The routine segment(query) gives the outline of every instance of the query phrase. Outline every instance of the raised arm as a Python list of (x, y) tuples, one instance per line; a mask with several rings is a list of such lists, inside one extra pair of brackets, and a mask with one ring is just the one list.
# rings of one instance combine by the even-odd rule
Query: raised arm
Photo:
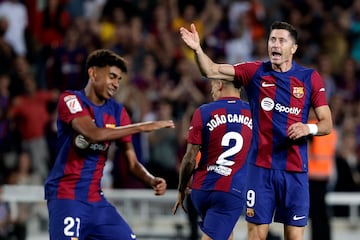
[(180, 29), (180, 34), (182, 39), (186, 44), (189, 47), (194, 50), (196, 56), (196, 60), (200, 70), (202, 74), (208, 78), (212, 78), (228, 80), (234, 80), (235, 71), (232, 65), (228, 64), (218, 64), (213, 62), (204, 52), (201, 46), (200, 42), (200, 38), (198, 33), (194, 24), (191, 24), (191, 28), (190, 31), (182, 26)]

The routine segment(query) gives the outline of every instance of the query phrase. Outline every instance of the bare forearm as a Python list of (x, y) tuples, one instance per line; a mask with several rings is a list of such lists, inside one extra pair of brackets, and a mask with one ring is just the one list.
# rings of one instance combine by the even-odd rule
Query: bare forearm
[(234, 81), (235, 71), (233, 66), (229, 64), (218, 64), (213, 62), (203, 51), (201, 47), (195, 50), (196, 61), (201, 73), (205, 76), (210, 79), (220, 79)]
[(137, 162), (130, 169), (130, 170), (134, 176), (140, 180), (142, 182), (148, 186), (151, 186), (152, 181), (155, 177), (149, 172), (147, 170), (141, 163)]
[(316, 113), (318, 120), (318, 121), (316, 124), (316, 125), (318, 129), (316, 135), (322, 136), (320, 135), (326, 135), (330, 133), (333, 127), (332, 120), (331, 112), (329, 106), (323, 106), (315, 109), (315, 113)]
[(181, 192), (184, 192), (191, 177), (196, 164), (196, 156), (199, 150), (200, 145), (187, 144), (187, 149), (185, 154), (182, 160), (180, 169), (179, 180), (178, 190)]
[(137, 133), (142, 131), (142, 126), (137, 124), (131, 124), (123, 127), (119, 127), (115, 129), (107, 128), (96, 128), (92, 131), (91, 131), (84, 137), (87, 137), (90, 142), (94, 142), (111, 141), (122, 138), (123, 137)]
[(316, 135), (320, 136), (329, 134), (331, 132), (332, 128), (332, 122), (328, 120), (322, 120), (320, 121), (316, 124), (318, 128), (318, 131)]
[(182, 163), (179, 178), (179, 182), (178, 189), (180, 192), (184, 192), (193, 173), (193, 172), (195, 165), (195, 161), (191, 161), (190, 159), (183, 159), (184, 162)]
[(126, 136), (141, 132), (146, 132), (156, 130), (162, 128), (174, 128), (174, 123), (171, 120), (167, 121), (153, 121), (131, 124), (115, 128), (116, 129), (110, 128), (101, 128), (94, 126), (88, 126), (88, 124), (73, 124), (74, 129), (83, 135), (88, 141), (93, 142), (111, 141), (119, 139)]
[(198, 66), (201, 73), (202, 74), (207, 77), (211, 77), (213, 75), (211, 70), (213, 65), (214, 65), (214, 62), (206, 55), (201, 47), (196, 48), (198, 49), (194, 49), (196, 62)]

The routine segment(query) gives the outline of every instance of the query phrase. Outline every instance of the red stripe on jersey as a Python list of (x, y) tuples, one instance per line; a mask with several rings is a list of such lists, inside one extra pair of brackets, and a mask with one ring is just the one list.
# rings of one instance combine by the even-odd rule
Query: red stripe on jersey
[(57, 197), (60, 199), (75, 199), (75, 191), (76, 185), (78, 182), (80, 178), (82, 169), (85, 161), (85, 159), (78, 159), (77, 155), (74, 151), (74, 148), (70, 148), (68, 156), (65, 165), (64, 172), (63, 176), (59, 182)]
[[(303, 82), (294, 77), (290, 77), (290, 91), (291, 95), (290, 100), (290, 106), (295, 107), (302, 110), (301, 112), (297, 115), (288, 113), (287, 129), (293, 124), (297, 122), (302, 122), (302, 112), (303, 111), (305, 102), (304, 100), (308, 93)], [(302, 171), (302, 159), (298, 145), (293, 145), (288, 148), (287, 154), (286, 169), (288, 171)]]
[(322, 106), (327, 104), (326, 94), (324, 84), (321, 77), (317, 71), (314, 71), (311, 76), (311, 84), (312, 90), (311, 97), (311, 101), (314, 105), (314, 108)]
[[(227, 177), (222, 177), (216, 185), (214, 190), (225, 191), (230, 191), (235, 173), (237, 173), (244, 165), (246, 161), (249, 148), (250, 148), (252, 135), (252, 130), (248, 127), (244, 125), (243, 124), (241, 130), (241, 134), (243, 137), (243, 145), (240, 151), (234, 156), (234, 160), (235, 164), (231, 167), (232, 171), (231, 175)], [(242, 110), (240, 114), (245, 116), (249, 116), (250, 119), (251, 117), (251, 112), (248, 110)]]
[(98, 160), (97, 163), (96, 168), (93, 174), (92, 181), (90, 185), (89, 190), (88, 201), (91, 202), (96, 202), (101, 200), (100, 189), (100, 184), (103, 173), (103, 171), (106, 159), (106, 156), (102, 155), (100, 155)]
[[(267, 168), (271, 168), (272, 162), (273, 142), (268, 140), (272, 138), (273, 120), (273, 111), (263, 111), (261, 107), (259, 107), (258, 110), (258, 118), (256, 119), (261, 119), (261, 123), (258, 124), (259, 128), (258, 134), (259, 142), (257, 143), (260, 148), (258, 148), (258, 152), (256, 160), (256, 165), (261, 166)], [(273, 89), (276, 88), (276, 85), (264, 88), (260, 92), (259, 97), (259, 101), (261, 101), (265, 98), (275, 99), (276, 92), (277, 91)], [(267, 84), (276, 82), (276, 78), (269, 76), (264, 76), (259, 84), (261, 89), (263, 83), (267, 83)], [(261, 106), (262, 103), (258, 103)]]
[[(215, 130), (210, 132), (209, 140), (210, 140), (208, 152), (208, 165), (216, 165), (216, 161), (217, 161), (219, 156), (221, 155), (224, 150), (222, 146), (222, 139), (223, 137), (226, 133), (226, 124), (222, 124), (222, 125), (217, 126)], [(218, 179), (215, 184), (214, 189), (215, 190), (219, 190), (224, 191), (228, 189), (231, 182), (227, 179), (225, 177), (221, 177), (221, 175), (218, 175)], [(215, 114), (222, 115), (226, 115), (226, 110), (227, 109), (224, 108), (220, 109), (216, 109), (216, 111), (211, 113), (212, 119), (214, 119)]]

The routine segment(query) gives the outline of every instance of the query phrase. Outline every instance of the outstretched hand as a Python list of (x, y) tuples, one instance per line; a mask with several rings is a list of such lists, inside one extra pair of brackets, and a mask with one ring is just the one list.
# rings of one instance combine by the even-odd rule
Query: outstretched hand
[(148, 124), (143, 125), (144, 129), (142, 129), (146, 132), (148, 132), (164, 128), (175, 128), (175, 124), (174, 124), (173, 120), (162, 120), (158, 121), (155, 121), (151, 122)]
[(194, 50), (198, 49), (200, 46), (200, 40), (199, 35), (194, 24), (192, 23), (190, 27), (191, 27), (191, 31), (190, 31), (183, 27), (180, 28), (180, 33), (181, 37), (183, 40), (187, 45), (189, 47)]

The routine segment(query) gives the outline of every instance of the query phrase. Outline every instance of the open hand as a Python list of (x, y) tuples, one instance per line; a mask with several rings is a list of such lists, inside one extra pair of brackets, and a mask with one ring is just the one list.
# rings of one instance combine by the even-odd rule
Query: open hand
[(200, 46), (200, 40), (199, 35), (194, 24), (191, 24), (191, 31), (190, 31), (183, 27), (180, 28), (180, 33), (181, 37), (183, 40), (188, 46), (189, 47), (194, 50), (198, 49)]

